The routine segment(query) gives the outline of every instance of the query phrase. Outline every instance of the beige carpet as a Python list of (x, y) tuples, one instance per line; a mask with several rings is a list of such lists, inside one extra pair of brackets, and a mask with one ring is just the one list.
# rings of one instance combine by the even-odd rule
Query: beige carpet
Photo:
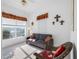
[(13, 57), (12, 55), (11, 59), (34, 59), (37, 58), (33, 55), (36, 51), (38, 53), (42, 51), (43, 50), (41, 50), (29, 45), (23, 45), (25, 46), (17, 47), (13, 52)]

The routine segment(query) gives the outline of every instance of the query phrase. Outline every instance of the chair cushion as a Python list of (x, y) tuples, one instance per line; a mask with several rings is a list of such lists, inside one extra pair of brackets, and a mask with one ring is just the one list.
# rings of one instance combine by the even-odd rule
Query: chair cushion
[(54, 53), (54, 57), (56, 57), (60, 55), (65, 49), (66, 48), (62, 45), (57, 48), (57, 49)]
[(43, 59), (53, 59), (53, 53), (50, 53), (50, 51), (45, 50), (41, 52), (40, 55), (40, 57), (41, 55)]

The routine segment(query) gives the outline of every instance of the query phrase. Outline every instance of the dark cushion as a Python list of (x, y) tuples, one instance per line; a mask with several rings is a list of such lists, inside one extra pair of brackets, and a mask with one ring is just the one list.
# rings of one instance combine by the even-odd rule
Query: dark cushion
[(48, 36), (48, 34), (38, 34), (34, 33), (33, 35), (36, 39), (37, 40), (43, 40), (47, 37), (45, 36)]
[(30, 42), (30, 46), (31, 45), (41, 48), (41, 49), (45, 49), (45, 45), (42, 40), (39, 40), (35, 42)]
[[(29, 44), (35, 46), (45, 49), (45, 46), (44, 39), (49, 35), (51, 34), (43, 34), (37, 33), (32, 33), (34, 34), (30, 37), (35, 39), (35, 42), (30, 42), (27, 38), (26, 42), (29, 42)], [(51, 35), (51, 36), (52, 36), (53, 35)], [(52, 43), (53, 43), (53, 42), (52, 41)]]
[(65, 48), (62, 44), (61, 46), (57, 48), (57, 49), (54, 53), (54, 57), (56, 57), (60, 55), (65, 49)]

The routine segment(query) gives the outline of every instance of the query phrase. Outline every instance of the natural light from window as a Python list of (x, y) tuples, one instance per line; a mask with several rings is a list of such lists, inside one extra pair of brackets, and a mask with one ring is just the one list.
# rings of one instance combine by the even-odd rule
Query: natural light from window
[(4, 40), (5, 39), (9, 39), (19, 37), (27, 35), (26, 34), (26, 21), (13, 20), (13, 19), (2, 18), (2, 39)]

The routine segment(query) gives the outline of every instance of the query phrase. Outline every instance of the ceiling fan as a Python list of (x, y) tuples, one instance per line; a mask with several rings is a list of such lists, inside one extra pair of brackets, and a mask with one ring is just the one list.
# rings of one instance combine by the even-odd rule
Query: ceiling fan
[(26, 5), (28, 2), (32, 2), (33, 3), (37, 1), (38, 0), (21, 0), (22, 4), (22, 5)]
[(21, 0), (23, 6), (24, 5), (28, 2), (25, 0)]

